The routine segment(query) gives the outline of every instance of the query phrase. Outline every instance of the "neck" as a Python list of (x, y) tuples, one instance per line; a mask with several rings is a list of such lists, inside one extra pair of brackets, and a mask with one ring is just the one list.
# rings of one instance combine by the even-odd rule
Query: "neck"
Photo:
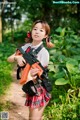
[(41, 41), (33, 41), (32, 44), (32, 46), (35, 46), (41, 43)]

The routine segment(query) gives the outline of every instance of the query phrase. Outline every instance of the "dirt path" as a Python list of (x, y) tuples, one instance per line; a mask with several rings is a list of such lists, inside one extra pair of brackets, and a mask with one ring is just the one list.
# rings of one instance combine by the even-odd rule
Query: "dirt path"
[(15, 71), (17, 70), (14, 70), (12, 74), (13, 80), (13, 81), (8, 91), (7, 90), (6, 98), (5, 96), (4, 101), (8, 104), (10, 105), (8, 105), (9, 109), (8, 107), (9, 116), (9, 120), (28, 120), (28, 117), (29, 113), (28, 106), (27, 108), (24, 104), (26, 99), (25, 94), (22, 90), (21, 86), (22, 88), (21, 84), (20, 86), (18, 79), (17, 81), (15, 77), (16, 76), (16, 72)]

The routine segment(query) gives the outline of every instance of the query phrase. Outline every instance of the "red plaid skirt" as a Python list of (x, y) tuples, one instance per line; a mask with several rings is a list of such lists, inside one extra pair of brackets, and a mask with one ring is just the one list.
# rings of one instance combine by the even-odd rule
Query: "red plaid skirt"
[(41, 85), (37, 87), (35, 88), (37, 88), (37, 92), (38, 94), (34, 96), (29, 96), (27, 93), (26, 98), (25, 106), (29, 106), (31, 108), (36, 108), (44, 106), (46, 103), (47, 102), (51, 99), (51, 94), (46, 91), (45, 88), (44, 89)]

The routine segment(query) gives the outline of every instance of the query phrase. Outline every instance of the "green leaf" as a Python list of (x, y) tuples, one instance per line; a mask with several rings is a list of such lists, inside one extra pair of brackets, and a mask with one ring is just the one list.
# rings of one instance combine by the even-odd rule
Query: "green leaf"
[(60, 78), (55, 81), (55, 85), (65, 85), (69, 83), (69, 80), (65, 80), (64, 78)]
[(60, 62), (65, 62), (66, 58), (64, 55), (59, 55), (58, 59), (59, 59)]
[(54, 31), (61, 33), (62, 29), (63, 28), (59, 27)]
[(3, 53), (0, 53), (0, 57), (4, 56), (3, 55)]
[(64, 72), (58, 72), (54, 74), (54, 77), (57, 79), (63, 77), (64, 77), (65, 73), (64, 75)]
[(55, 69), (53, 65), (49, 65), (49, 67), (48, 65), (49, 71), (55, 71)]
[(80, 88), (79, 90), (78, 97), (80, 97)]
[(75, 60), (80, 60), (80, 55), (75, 55), (73, 56)]
[(60, 34), (61, 37), (62, 35), (62, 38), (65, 34), (65, 28), (63, 28)]
[(74, 74), (75, 73), (78, 71), (78, 64), (77, 60), (73, 59), (70, 59), (70, 60), (66, 62), (66, 66), (69, 72)]

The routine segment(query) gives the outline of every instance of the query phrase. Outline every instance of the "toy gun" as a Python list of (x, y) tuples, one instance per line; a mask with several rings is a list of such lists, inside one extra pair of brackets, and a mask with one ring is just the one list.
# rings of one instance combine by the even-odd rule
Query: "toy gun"
[[(20, 84), (25, 84), (25, 83), (27, 80), (28, 75), (29, 71), (31, 68), (31, 67), (34, 68), (38, 68), (39, 70), (39, 72), (37, 74), (38, 78), (42, 80), (43, 82), (43, 84), (44, 88), (46, 84), (48, 86), (49, 84), (50, 89), (49, 87), (50, 91), (52, 89), (51, 86), (50, 88), (51, 84), (48, 79), (47, 73), (48, 69), (45, 69), (41, 64), (36, 58), (35, 55), (35, 50), (34, 53), (31, 49), (27, 54), (22, 48), (19, 48), (18, 51), (19, 55), (22, 54), (22, 56), (25, 60), (26, 61), (26, 65), (23, 70), (21, 75)], [(48, 85), (46, 83), (47, 81)], [(45, 85), (44, 86), (44, 84), (45, 84)]]

